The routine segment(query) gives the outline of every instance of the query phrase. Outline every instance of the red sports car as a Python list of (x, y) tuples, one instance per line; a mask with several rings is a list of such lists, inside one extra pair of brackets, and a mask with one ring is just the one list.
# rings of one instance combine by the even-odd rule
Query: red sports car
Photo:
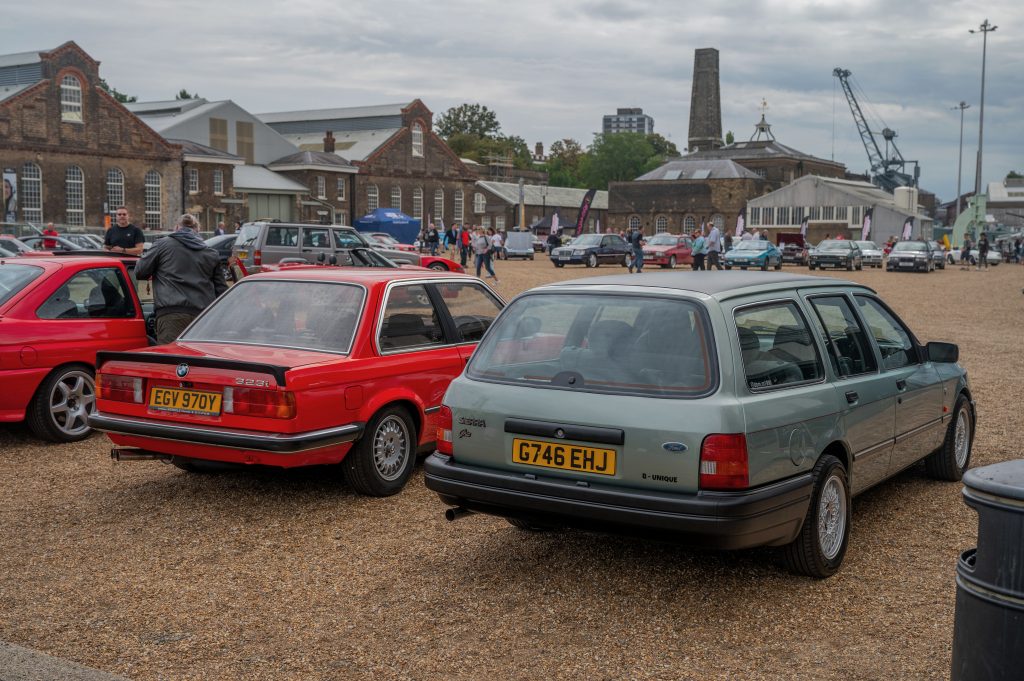
[(643, 248), (644, 256), (644, 265), (658, 265), (663, 268), (674, 268), (677, 264), (692, 265), (692, 242), (689, 237), (664, 233), (659, 233), (649, 238)]
[(107, 432), (115, 444), (114, 458), (162, 458), (190, 471), (226, 464), (259, 464), (282, 467), (340, 463), (355, 491), (381, 497), (399, 492), (410, 475), (418, 452), (432, 451), (442, 397), (450, 381), (461, 372), (475, 346), (505, 303), (479, 280), (466, 275), (411, 269), (355, 268), (300, 266), (245, 277), (208, 308), (174, 343), (137, 352), (104, 352), (99, 355), (97, 410), (89, 419), (93, 427)]
[(148, 281), (137, 287), (132, 275), (136, 258), (129, 256), (41, 255), (0, 259), (0, 423), (25, 421), (38, 437), (63, 443), (84, 439), (91, 432), (86, 419), (95, 402), (93, 373), (98, 350), (125, 350), (148, 345), (146, 314), (152, 312)]

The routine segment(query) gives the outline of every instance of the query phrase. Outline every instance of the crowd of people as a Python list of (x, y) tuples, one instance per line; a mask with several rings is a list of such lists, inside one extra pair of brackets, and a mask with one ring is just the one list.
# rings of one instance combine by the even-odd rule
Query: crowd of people
[(426, 248), (432, 256), (437, 256), (439, 252), (445, 253), (452, 260), (458, 260), (463, 267), (467, 267), (471, 255), (473, 256), (476, 274), (478, 278), (485, 269), (487, 273), (487, 278), (492, 278), (497, 284), (498, 280), (494, 270), (494, 261), (505, 258), (504, 238), (502, 233), (494, 228), (485, 228), (481, 226), (472, 226), (456, 223), (440, 230), (435, 223), (429, 223), (425, 230), (421, 231), (416, 244), (421, 249)]

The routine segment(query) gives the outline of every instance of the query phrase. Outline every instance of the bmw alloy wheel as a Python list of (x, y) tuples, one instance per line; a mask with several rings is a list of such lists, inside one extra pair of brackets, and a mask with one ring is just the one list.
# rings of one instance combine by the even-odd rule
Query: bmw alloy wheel
[(372, 447), (374, 464), (378, 473), (384, 481), (393, 481), (400, 477), (405, 467), (407, 459), (411, 454), (411, 438), (406, 425), (402, 419), (395, 415), (391, 415), (381, 421), (374, 433)]

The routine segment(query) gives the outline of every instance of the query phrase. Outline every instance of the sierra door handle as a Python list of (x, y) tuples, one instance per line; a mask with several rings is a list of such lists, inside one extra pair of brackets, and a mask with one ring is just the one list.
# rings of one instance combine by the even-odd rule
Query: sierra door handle
[(853, 391), (849, 391), (845, 393), (845, 397), (848, 403), (853, 404), (857, 402), (859, 398), (858, 392)]
[(896, 381), (896, 386), (898, 390), (902, 391), (906, 389), (906, 380), (902, 379), (900, 379)]

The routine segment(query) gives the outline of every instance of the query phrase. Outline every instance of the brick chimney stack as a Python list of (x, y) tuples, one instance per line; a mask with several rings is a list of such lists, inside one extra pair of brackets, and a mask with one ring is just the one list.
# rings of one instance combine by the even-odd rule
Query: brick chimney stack
[(704, 48), (695, 50), (690, 113), (688, 146), (691, 151), (716, 149), (722, 146), (722, 131), (719, 74), (719, 51), (714, 48)]
[(543, 160), (544, 156), (544, 148), (542, 142), (536, 142), (535, 147), (534, 158), (537, 160)]
[(324, 152), (332, 153), (335, 152), (335, 139), (333, 135), (332, 131), (327, 131), (324, 138), (323, 143), (323, 148)]

